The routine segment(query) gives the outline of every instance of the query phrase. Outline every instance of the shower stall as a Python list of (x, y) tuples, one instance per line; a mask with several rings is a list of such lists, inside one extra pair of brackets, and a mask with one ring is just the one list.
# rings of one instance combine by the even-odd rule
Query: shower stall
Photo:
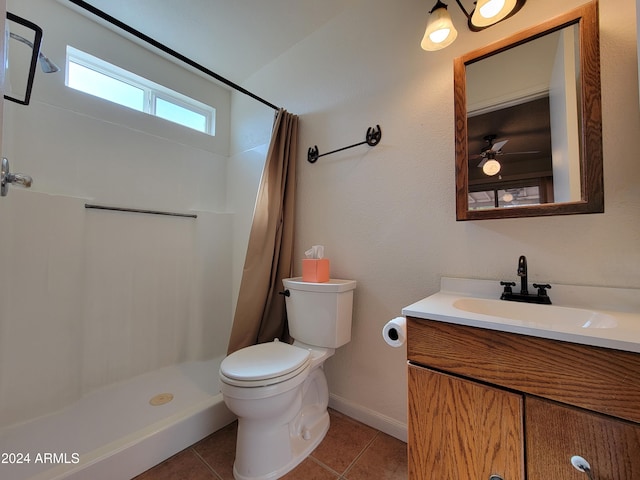
[[(65, 3), (51, 0), (7, 1), (7, 9), (42, 26), (47, 56), (64, 70), (66, 45), (76, 46), (140, 74), (148, 71), (158, 83), (187, 89), (186, 93), (216, 107), (216, 136), (209, 136), (67, 89), (63, 72), (45, 76), (37, 72), (29, 107), (5, 102), (2, 152), (16, 171), (27, 172), (34, 180), (30, 190), (13, 187), (0, 203), (0, 451), (11, 455), (0, 466), (0, 477), (15, 480), (90, 478), (95, 479), (130, 478), (234, 420), (219, 394), (218, 367), (226, 352), (254, 203), (268, 142), (231, 154), (232, 92), (67, 7)], [(274, 111), (263, 106), (258, 116), (271, 123)], [(91, 208), (87, 205), (117, 207), (112, 210)]]

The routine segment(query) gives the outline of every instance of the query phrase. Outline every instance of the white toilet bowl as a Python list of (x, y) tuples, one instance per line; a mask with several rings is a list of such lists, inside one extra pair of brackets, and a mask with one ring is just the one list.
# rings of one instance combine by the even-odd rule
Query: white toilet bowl
[(245, 348), (233, 353), (222, 362), (220, 369), (223, 397), (228, 408), (238, 416), (238, 428), (236, 454), (233, 472), (236, 480), (263, 480), (279, 478), (299, 464), (322, 441), (329, 427), (329, 419), (327, 411), (328, 390), (322, 364), (335, 350), (307, 346), (298, 342), (293, 345), (275, 341)]
[(223, 397), (228, 408), (238, 416), (238, 430), (233, 476), (238, 480), (267, 480), (279, 478), (303, 461), (323, 439), (329, 427), (327, 383), (322, 365), (339, 347), (350, 341), (353, 297), (356, 281), (333, 279), (323, 283), (304, 282), (301, 278), (283, 279), (289, 330), (295, 341), (292, 345), (276, 341), (247, 347), (233, 353), (223, 360), (220, 369)]

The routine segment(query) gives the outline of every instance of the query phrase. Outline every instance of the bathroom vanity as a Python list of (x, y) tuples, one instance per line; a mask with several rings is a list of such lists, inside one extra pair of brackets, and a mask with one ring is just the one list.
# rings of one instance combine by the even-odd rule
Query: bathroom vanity
[[(553, 286), (554, 306), (501, 302), (498, 282), (442, 278), (442, 292), (402, 309), (407, 321), (407, 352), (409, 363), (409, 479), (442, 478), (509, 480), (576, 479), (640, 479), (640, 304), (640, 290), (589, 287)], [(579, 469), (590, 464), (590, 473)]]

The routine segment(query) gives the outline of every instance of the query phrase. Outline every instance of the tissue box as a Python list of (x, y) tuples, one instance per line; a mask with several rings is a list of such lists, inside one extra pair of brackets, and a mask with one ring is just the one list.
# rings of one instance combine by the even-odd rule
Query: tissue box
[(320, 259), (302, 259), (302, 281), (306, 282), (321, 283), (329, 281), (330, 273), (330, 268), (329, 259), (324, 258)]

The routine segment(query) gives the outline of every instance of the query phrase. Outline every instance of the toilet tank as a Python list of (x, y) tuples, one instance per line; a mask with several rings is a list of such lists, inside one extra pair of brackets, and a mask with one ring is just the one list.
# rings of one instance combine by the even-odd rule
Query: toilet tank
[(327, 282), (319, 283), (303, 282), (301, 277), (283, 280), (284, 288), (290, 292), (286, 299), (286, 308), (290, 334), (296, 340), (311, 345), (329, 348), (337, 348), (349, 342), (351, 337), (351, 332), (353, 301), (353, 291), (356, 286), (356, 281), (350, 280), (331, 279)]

